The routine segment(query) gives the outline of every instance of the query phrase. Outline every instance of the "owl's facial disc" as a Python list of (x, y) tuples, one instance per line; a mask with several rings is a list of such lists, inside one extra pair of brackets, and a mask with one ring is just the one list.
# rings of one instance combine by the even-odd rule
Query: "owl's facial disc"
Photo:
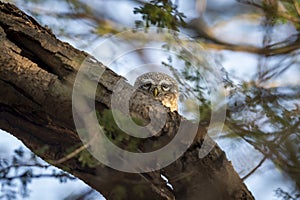
[(166, 74), (157, 72), (150, 72), (142, 75), (137, 78), (134, 84), (135, 87), (137, 87), (145, 92), (149, 94), (157, 100), (161, 102), (164, 106), (169, 107), (171, 111), (177, 111), (178, 109), (178, 85), (175, 79)]

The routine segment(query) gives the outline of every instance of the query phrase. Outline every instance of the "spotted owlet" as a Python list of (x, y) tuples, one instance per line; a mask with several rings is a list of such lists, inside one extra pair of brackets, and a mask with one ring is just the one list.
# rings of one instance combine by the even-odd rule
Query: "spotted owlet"
[(173, 78), (166, 74), (158, 72), (150, 72), (142, 75), (137, 78), (134, 84), (134, 86), (140, 89), (145, 91), (150, 94), (154, 97), (154, 99), (160, 100), (164, 106), (169, 107), (172, 112), (178, 110), (178, 85), (176, 81)]

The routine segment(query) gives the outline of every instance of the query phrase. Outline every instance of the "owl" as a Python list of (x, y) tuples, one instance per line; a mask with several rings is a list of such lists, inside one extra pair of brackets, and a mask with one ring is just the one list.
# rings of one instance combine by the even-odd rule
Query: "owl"
[(142, 75), (137, 78), (134, 84), (134, 86), (152, 95), (154, 99), (161, 101), (164, 106), (169, 107), (172, 112), (174, 111), (178, 111), (178, 85), (176, 81), (173, 78), (166, 74), (158, 72), (150, 72)]

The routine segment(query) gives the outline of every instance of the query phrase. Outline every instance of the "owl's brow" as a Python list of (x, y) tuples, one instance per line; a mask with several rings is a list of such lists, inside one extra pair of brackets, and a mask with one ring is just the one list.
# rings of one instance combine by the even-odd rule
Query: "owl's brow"
[(142, 82), (145, 83), (149, 83), (154, 84), (153, 80), (151, 79), (143, 79)]
[(159, 85), (166, 84), (167, 85), (171, 85), (172, 83), (166, 80), (161, 80), (159, 83)]

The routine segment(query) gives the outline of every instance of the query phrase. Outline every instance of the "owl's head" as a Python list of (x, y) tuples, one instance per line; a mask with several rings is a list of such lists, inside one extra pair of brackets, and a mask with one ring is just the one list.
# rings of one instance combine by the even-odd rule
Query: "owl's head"
[(177, 110), (178, 89), (178, 85), (176, 81), (173, 78), (166, 74), (158, 72), (150, 72), (142, 75), (137, 78), (134, 84), (134, 86), (150, 94), (156, 99), (160, 100), (165, 106), (170, 107), (172, 111)]

